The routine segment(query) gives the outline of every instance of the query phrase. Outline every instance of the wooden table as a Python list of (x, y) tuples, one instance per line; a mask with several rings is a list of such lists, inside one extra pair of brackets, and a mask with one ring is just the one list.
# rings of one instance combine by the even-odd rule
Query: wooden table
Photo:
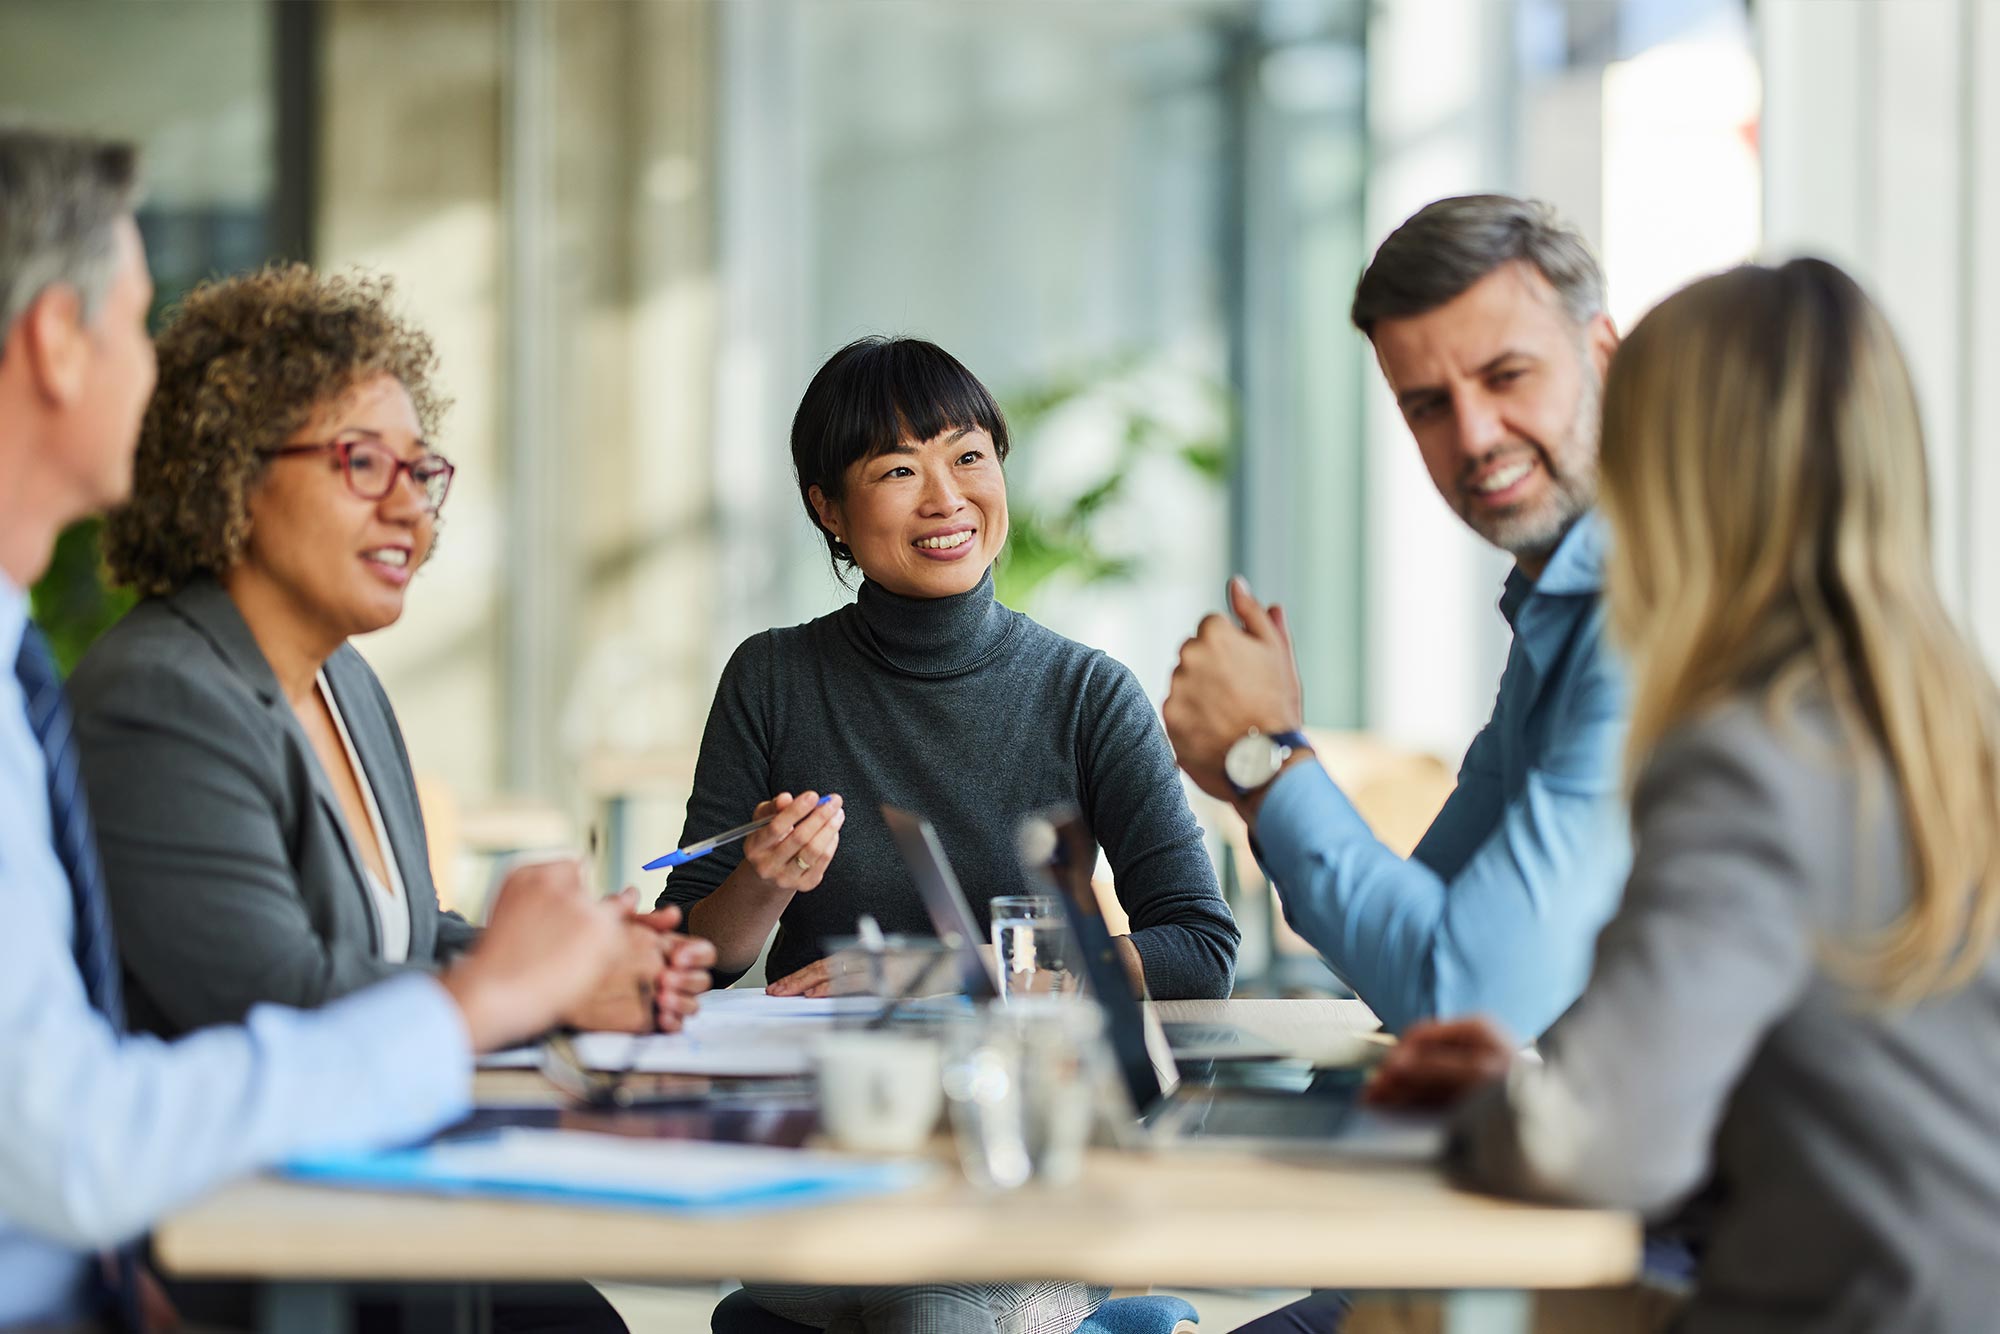
[[(160, 1225), (154, 1251), (165, 1270), (180, 1277), (253, 1278), (271, 1284), (268, 1324), (303, 1334), (341, 1328), (344, 1283), (364, 1280), (486, 1282), (589, 1278), (641, 1281), (738, 1279), (862, 1284), (1062, 1278), (1123, 1286), (1249, 1286), (1459, 1290), (1447, 1309), (1451, 1333), (1526, 1330), (1529, 1290), (1602, 1286), (1630, 1281), (1639, 1270), (1639, 1225), (1629, 1214), (1512, 1204), (1454, 1191), (1433, 1170), (1229, 1152), (1130, 1153), (1092, 1152), (1080, 1184), (1060, 1189), (980, 1195), (950, 1171), (914, 1192), (787, 1212), (698, 1218), (544, 1204), (371, 1194), (261, 1178), (229, 1187)], [(1163, 1019), (1226, 1020), (1303, 1050), (1375, 1026), (1358, 1002), (1251, 1001), (1162, 1005)], [(481, 1098), (515, 1100), (524, 1077), (481, 1076)]]

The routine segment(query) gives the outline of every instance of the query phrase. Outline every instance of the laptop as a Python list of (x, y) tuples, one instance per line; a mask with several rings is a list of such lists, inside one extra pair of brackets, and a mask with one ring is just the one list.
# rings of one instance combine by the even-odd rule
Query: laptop
[[(977, 1001), (1001, 995), (997, 964), (932, 825), (919, 815), (884, 804), (880, 808), (940, 941), (958, 954), (963, 992)], [(1280, 1048), (1231, 1024), (1164, 1024), (1165, 1041), (1182, 1060), (1245, 1062), (1270, 1061), (1286, 1055)], [(1095, 863), (1095, 843), (1089, 842), (1090, 860), (1083, 875), (1086, 885)]]
[(885, 803), (880, 808), (899, 852), (910, 873), (940, 943), (957, 955), (962, 993), (975, 1000), (989, 999), (1000, 995), (997, 963), (983, 946), (985, 939), (932, 826), (923, 818)]
[(1067, 813), (1032, 821), (1020, 839), (1025, 863), (1053, 883), (1079, 941), (1086, 980), (1102, 1008), (1109, 1047), (1133, 1111), (1126, 1138), (1139, 1145), (1273, 1150), (1397, 1161), (1429, 1161), (1441, 1156), (1446, 1141), (1443, 1115), (1381, 1112), (1359, 1103), (1367, 1072), (1356, 1069), (1313, 1070), (1293, 1081), (1229, 1079), (1205, 1084), (1184, 1079), (1163, 1031), (1132, 990), (1090, 883), (1096, 848), (1081, 820)]

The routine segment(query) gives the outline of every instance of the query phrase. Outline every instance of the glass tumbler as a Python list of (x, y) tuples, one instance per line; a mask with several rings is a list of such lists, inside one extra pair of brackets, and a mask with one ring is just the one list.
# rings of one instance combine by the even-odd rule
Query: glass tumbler
[(1075, 993), (1079, 988), (1072, 965), (1069, 929), (1055, 897), (1048, 895), (998, 896), (990, 901), (991, 940), (998, 961), (1001, 999), (1010, 1001), (1020, 996)]
[(1103, 1028), (1097, 1005), (1043, 996), (990, 1004), (957, 1022), (946, 1037), (943, 1082), (960, 1161), (968, 1179), (985, 1190), (1009, 1190), (1035, 1182), (1064, 1185), (1079, 1176), (1094, 1117), (1096, 1089), (1096, 1048)]

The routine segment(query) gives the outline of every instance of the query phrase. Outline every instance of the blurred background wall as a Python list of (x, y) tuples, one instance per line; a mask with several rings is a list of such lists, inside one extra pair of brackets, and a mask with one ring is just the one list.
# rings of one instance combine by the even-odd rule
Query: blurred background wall
[[(439, 444), (460, 466), (441, 548), (400, 625), (363, 643), (396, 700), (416, 764), (464, 837), (498, 846), (605, 822), (620, 871), (672, 842), (714, 678), (742, 636), (820, 613), (843, 600), (791, 484), (785, 435), (799, 392), (824, 356), (863, 332), (910, 332), (942, 341), (991, 384), (1015, 422), (1015, 540), (1002, 595), (1058, 629), (1124, 658), (1158, 699), (1179, 644), (1236, 569), (1292, 611), (1313, 720), (1455, 762), (1489, 705), (1506, 640), (1494, 603), (1505, 568), (1437, 500), (1346, 311), (1354, 279), (1380, 236), (1431, 197), (1494, 188), (1552, 199), (1600, 246), (1622, 326), (1687, 278), (1751, 257), (1817, 251), (1854, 266), (1885, 303), (1915, 361), (1935, 453), (1940, 568), (1986, 645), (2000, 648), (2000, 534), (1982, 518), (2000, 499), (2000, 260), (2000, 8), (1983, 0), (572, 0), (9, 0), (0, 10), (0, 109), (140, 139), (148, 153), (147, 235), (164, 305), (193, 281), (284, 255), (394, 274), (406, 309), (437, 338), (455, 405)], [(87, 529), (74, 536), (37, 605), (86, 637), (105, 615)]]

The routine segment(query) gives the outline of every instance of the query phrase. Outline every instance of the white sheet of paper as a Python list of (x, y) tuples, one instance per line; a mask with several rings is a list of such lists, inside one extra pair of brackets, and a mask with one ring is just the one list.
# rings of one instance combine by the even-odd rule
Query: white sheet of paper
[(748, 1076), (800, 1075), (810, 1071), (812, 1034), (791, 1034), (762, 1037), (754, 1030), (739, 1030), (705, 1037), (694, 1033), (637, 1037), (613, 1033), (583, 1033), (575, 1042), (579, 1059), (588, 1067), (600, 1070), (631, 1070), (636, 1072)]
[[(704, 1037), (687, 1034), (641, 1036), (611, 1032), (591, 1032), (577, 1035), (572, 1041), (579, 1061), (594, 1070), (729, 1076), (795, 1076), (810, 1072), (812, 1040), (818, 1033), (766, 1035), (762, 1029), (741, 1028)], [(540, 1069), (539, 1049), (525, 1046), (489, 1054), (478, 1062), (486, 1070)]]
[(843, 1160), (815, 1152), (748, 1145), (648, 1139), (586, 1132), (517, 1128), (502, 1131), (489, 1138), (437, 1144), (427, 1151), (437, 1167), (493, 1180), (560, 1181), (580, 1186), (659, 1187), (694, 1196), (793, 1179), (816, 1168), (842, 1164)]
[[(702, 1007), (679, 1034), (643, 1036), (610, 1032), (585, 1032), (573, 1040), (581, 1062), (593, 1069), (726, 1076), (779, 1076), (809, 1073), (813, 1041), (831, 1030), (834, 1019), (865, 1019), (878, 1014), (886, 1002), (870, 996), (808, 998), (770, 996), (759, 987), (708, 992), (702, 996)], [(484, 1069), (538, 1069), (539, 1057), (536, 1047), (526, 1046), (489, 1054), (478, 1063)], [(928, 1003), (918, 1002), (904, 1008), (915, 1009)]]
[(491, 1052), (479, 1058), (476, 1064), (479, 1069), (490, 1070), (505, 1070), (516, 1069), (537, 1070), (540, 1065), (539, 1049), (530, 1045)]
[(816, 998), (773, 996), (758, 988), (732, 988), (704, 993), (700, 998), (701, 1008), (690, 1021), (690, 1025), (755, 1023), (762, 1024), (822, 1021), (838, 1017), (867, 1016), (878, 1012), (886, 1002), (871, 996), (849, 996)]

